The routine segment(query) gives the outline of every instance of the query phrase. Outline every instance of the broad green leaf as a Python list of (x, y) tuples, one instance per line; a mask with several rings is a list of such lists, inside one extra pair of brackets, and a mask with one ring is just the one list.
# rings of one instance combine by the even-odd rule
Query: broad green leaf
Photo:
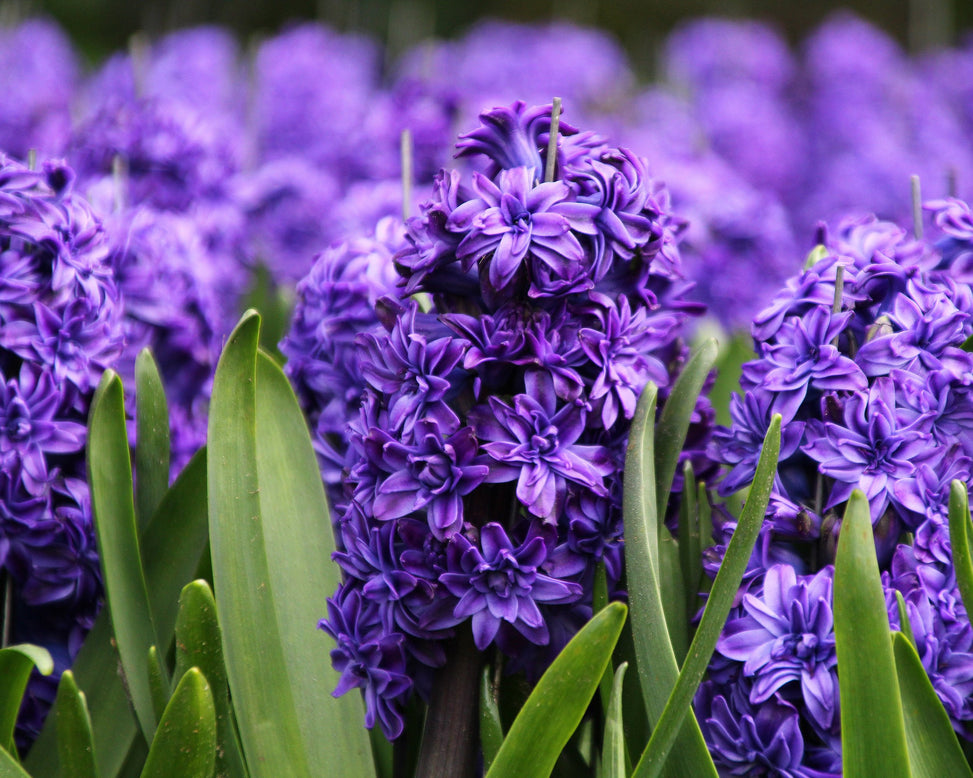
[(208, 432), (208, 495), (211, 550), (217, 610), (223, 637), (227, 675), (247, 764), (253, 776), (287, 776), (310, 778), (287, 672), (266, 557), (262, 524), (257, 463), (256, 414), (256, 358), (260, 319), (254, 312), (248, 312), (230, 335), (219, 361), (213, 385)]
[(601, 778), (627, 778), (622, 702), (624, 678), (628, 665), (623, 662), (615, 671), (609, 703), (606, 710), (604, 735), (602, 743), (602, 753), (600, 774)]
[(845, 778), (892, 778), (910, 775), (903, 711), (889, 633), (889, 624), (876, 556), (868, 500), (857, 488), (849, 498), (838, 540), (833, 587), (835, 635), (840, 681), (841, 733), (843, 772)]
[(253, 775), (315, 776), (332, 774), (373, 776), (374, 769), (359, 696), (350, 694), (336, 701), (330, 695), (338, 677), (330, 665), (327, 638), (314, 627), (324, 599), (337, 585), (338, 568), (328, 562), (334, 543), (320, 476), (305, 421), (284, 375), (271, 359), (257, 353), (260, 316), (249, 311), (231, 335), (217, 369), (210, 412), (209, 502), (213, 573), (229, 683), (248, 767)]
[(648, 745), (633, 774), (640, 778), (660, 775), (681, 725), (691, 713), (692, 699), (705, 673), (733, 602), (736, 596), (765, 516), (776, 471), (780, 448), (781, 416), (775, 413), (766, 433), (756, 471), (743, 512), (740, 517), (711, 590), (697, 630), (687, 656), (662, 715), (653, 731)]
[(179, 680), (191, 667), (197, 667), (208, 680), (213, 698), (217, 724), (217, 747), (216, 770), (218, 776), (244, 776), (246, 771), (230, 705), (221, 636), (213, 593), (206, 581), (198, 580), (185, 585), (182, 592), (175, 630), (176, 638), (176, 665), (174, 679)]
[(67, 670), (62, 674), (58, 687), (57, 695), (51, 713), (56, 720), (58, 753), (62, 770), (61, 774), (66, 778), (95, 778), (99, 775), (96, 762), (91, 722), (84, 693), (78, 689), (71, 671)]
[(340, 679), (330, 662), (331, 640), (316, 626), (324, 607), (324, 596), (335, 592), (340, 582), (340, 567), (330, 562), (335, 546), (330, 516), (319, 467), (305, 419), (292, 388), (280, 367), (262, 352), (257, 355), (256, 414), (257, 454), (261, 516), (272, 593), (289, 682), (311, 775), (374, 776), (368, 735), (363, 726), (364, 711), (359, 693), (335, 699), (331, 694)]
[(140, 530), (144, 529), (157, 509), (169, 487), (170, 465), (170, 442), (167, 404), (162, 381), (157, 365), (148, 348), (141, 350), (135, 364), (136, 402), (136, 439), (135, 458), (137, 519)]
[(104, 375), (92, 401), (86, 454), (90, 491), (107, 605), (111, 618), (114, 636), (129, 693), (145, 739), (150, 741), (157, 725), (145, 662), (151, 645), (158, 643), (152, 618), (140, 554), (133, 493), (133, 483), (125, 416), (123, 388), (119, 376), (109, 369)]
[(216, 724), (213, 700), (204, 675), (195, 667), (184, 674), (176, 687), (162, 717), (141, 773), (141, 778), (209, 778), (213, 775), (216, 751)]
[[(202, 448), (189, 462), (168, 492), (140, 538), (150, 605), (160, 634), (166, 636), (166, 653), (171, 646), (179, 594), (182, 586), (193, 578), (206, 549), (208, 530), (206, 491), (206, 451)], [(141, 765), (147, 746), (141, 737), (118, 671), (118, 654), (113, 644), (108, 610), (103, 608), (72, 667), (77, 685), (85, 692), (92, 721), (99, 771), (102, 776), (117, 776), (130, 757)], [(57, 776), (59, 770), (53, 718), (49, 718), (25, 762), (31, 773), (38, 776)]]
[(493, 669), (490, 665), (485, 665), (481, 674), (479, 701), (480, 710), (479, 721), (480, 725), (479, 729), (481, 748), (483, 757), (484, 773), (489, 770), (503, 742), (504, 736), (500, 715), (497, 691), (492, 679)]
[(971, 554), (969, 537), (970, 533), (970, 513), (967, 489), (964, 483), (958, 480), (952, 480), (950, 489), (949, 512), (949, 529), (953, 562), (958, 586), (964, 606), (968, 614), (973, 613), (973, 558)]
[[(679, 668), (666, 625), (659, 579), (658, 549), (659, 521), (656, 509), (656, 482), (654, 464), (653, 427), (657, 389), (650, 382), (640, 397), (629, 435), (623, 486), (623, 511), (626, 543), (625, 553), (631, 622), (637, 670), (649, 725), (655, 727), (662, 715), (679, 674)], [(689, 778), (716, 777), (716, 772), (695, 716), (687, 716), (665, 767), (665, 774), (671, 778), (678, 776)]]
[(973, 776), (952, 726), (949, 717), (928, 677), (914, 646), (904, 634), (895, 631), (892, 636), (893, 653), (905, 720), (905, 734), (912, 775), (916, 778), (957, 778)]
[(14, 737), (14, 730), (25, 690), (32, 670), (36, 666), (43, 675), (49, 675), (53, 670), (53, 660), (47, 649), (31, 644), (19, 644), (0, 649), (0, 748), (4, 748), (15, 754)]
[(597, 688), (599, 679), (607, 666), (626, 617), (627, 609), (623, 603), (614, 602), (594, 616), (569, 642), (540, 679), (513, 723), (487, 774), (487, 778), (520, 778), (526, 775), (542, 778), (551, 774), (559, 755), (578, 725)]
[(0, 778), (31, 778), (31, 776), (6, 749), (0, 747)]

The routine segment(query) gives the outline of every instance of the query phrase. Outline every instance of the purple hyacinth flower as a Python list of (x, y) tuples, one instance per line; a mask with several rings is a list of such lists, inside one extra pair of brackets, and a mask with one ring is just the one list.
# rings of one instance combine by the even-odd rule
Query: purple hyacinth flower
[(786, 319), (777, 332), (774, 343), (765, 347), (764, 358), (769, 369), (762, 379), (762, 387), (777, 394), (773, 406), (774, 411), (790, 418), (795, 416), (810, 387), (820, 391), (837, 390), (861, 391), (865, 389), (867, 381), (860, 367), (850, 358), (842, 354), (833, 342), (848, 325), (852, 312), (832, 314), (828, 309), (817, 307), (804, 317)]
[[(717, 429), (708, 448), (708, 456), (732, 467), (717, 489), (720, 495), (727, 496), (749, 484), (752, 480), (771, 418), (775, 395), (760, 388), (745, 392), (742, 397), (738, 394), (731, 395), (730, 403), (731, 427)], [(785, 418), (781, 428), (780, 461), (785, 461), (796, 451), (803, 437), (805, 423)]]
[(371, 729), (377, 721), (388, 739), (395, 739), (403, 732), (404, 722), (400, 707), (413, 685), (406, 671), (406, 662), (403, 647), (404, 636), (398, 632), (387, 633), (378, 617), (378, 607), (364, 599), (358, 589), (343, 585), (333, 598), (328, 599), (328, 618), (320, 621), (318, 626), (332, 637), (339, 644), (331, 652), (333, 666), (342, 675), (332, 696), (339, 697), (354, 688), (361, 688), (366, 707), (365, 724)]
[[(461, 135), (457, 145), (457, 156), (484, 155), (492, 162), (486, 173), (493, 178), (501, 171), (521, 167), (529, 169), (531, 179), (540, 179), (545, 162), (540, 149), (547, 149), (551, 122), (551, 106), (536, 106), (528, 108), (521, 100), (509, 107), (497, 107), (480, 115), (481, 126), (472, 131)], [(575, 128), (564, 122), (559, 122), (559, 136), (571, 137), (578, 132)]]
[(417, 322), (418, 306), (411, 301), (402, 316), (398, 316), (389, 334), (364, 333), (357, 341), (363, 349), (361, 371), (364, 378), (374, 389), (389, 395), (389, 421), (394, 429), (400, 429), (407, 433), (428, 410), (428, 406), (442, 402), (453, 387), (449, 376), (459, 364), (468, 345), (466, 341), (443, 332), (446, 337), (431, 337), (421, 330), (421, 324)]
[(481, 529), (478, 547), (462, 534), (454, 534), (447, 549), (448, 571), (439, 578), (441, 582), (459, 601), (454, 608), (454, 617), (464, 619), (471, 616), (474, 640), (478, 649), (485, 650), (497, 636), (502, 624), (509, 624), (535, 645), (547, 644), (550, 632), (536, 603), (564, 604), (581, 598), (582, 590), (578, 584), (553, 578), (538, 571), (548, 556), (547, 544), (541, 534), (532, 533), (516, 548), (501, 525), (491, 521)]
[(577, 283), (585, 253), (573, 230), (590, 231), (591, 207), (573, 201), (573, 192), (568, 185), (560, 181), (535, 184), (533, 170), (524, 166), (501, 171), (496, 183), (479, 173), (473, 173), (473, 187), (479, 198), (464, 203), (452, 213), (450, 221), (456, 231), (466, 228), (468, 232), (456, 249), (456, 256), (468, 266), (489, 255), (488, 279), (490, 288), (498, 295), (507, 296), (516, 281), (527, 271), (533, 279), (540, 268), (547, 267), (550, 273), (568, 283)]
[(761, 704), (753, 706), (737, 685), (726, 691), (712, 681), (704, 681), (693, 704), (708, 746), (721, 775), (734, 776), (764, 775), (779, 778), (841, 778), (841, 757), (829, 749), (813, 745), (813, 735), (806, 736), (801, 730), (801, 718), (797, 709), (777, 694)]
[(869, 501), (873, 524), (882, 517), (891, 500), (896, 501), (895, 484), (898, 480), (911, 477), (919, 464), (936, 453), (930, 445), (931, 434), (920, 424), (901, 425), (896, 414), (895, 385), (889, 377), (881, 377), (874, 381), (867, 394), (855, 393), (844, 400), (841, 422), (809, 420), (806, 427), (807, 443), (803, 448), (804, 452), (819, 463), (819, 472), (836, 480), (825, 509), (839, 505), (849, 498), (853, 489), (861, 487)]
[(837, 664), (831, 603), (833, 567), (827, 566), (813, 576), (799, 579), (789, 565), (775, 565), (766, 572), (760, 596), (746, 593), (742, 601), (743, 615), (728, 621), (717, 643), (717, 651), (725, 657), (743, 663), (743, 676), (754, 679), (749, 699), (754, 703), (764, 702), (791, 681), (800, 682), (803, 699), (811, 718), (824, 730), (831, 728), (837, 710), (838, 690), (835, 668)]
[(518, 480), (516, 496), (534, 516), (551, 520), (556, 519), (563, 507), (569, 483), (577, 484), (602, 496), (608, 495), (604, 480), (616, 471), (604, 446), (580, 445), (578, 441), (585, 429), (585, 411), (578, 402), (569, 402), (557, 408), (554, 392), (547, 392), (537, 397), (533, 394), (517, 394), (509, 406), (491, 395), (488, 406), (481, 405), (471, 411), (469, 417), (479, 438), (487, 441), (482, 447), (496, 462), (491, 477), (491, 481)]
[(65, 398), (63, 392), (58, 390), (50, 373), (37, 371), (28, 363), (24, 363), (20, 371), (19, 378), (0, 383), (0, 465), (5, 471), (18, 466), (25, 486), (33, 495), (40, 495), (47, 489), (49, 477), (45, 453), (65, 454), (79, 451), (84, 446), (85, 428), (83, 424), (63, 418)]
[(665, 387), (669, 381), (668, 369), (653, 352), (671, 342), (681, 319), (676, 314), (669, 312), (661, 312), (651, 315), (642, 306), (633, 311), (627, 298), (621, 295), (616, 302), (594, 292), (591, 299), (601, 305), (590, 309), (599, 326), (582, 328), (578, 334), (579, 343), (587, 356), (599, 371), (590, 390), (590, 399), (601, 406), (601, 420), (605, 429), (611, 428), (620, 414), (627, 420), (633, 417), (638, 397), (648, 380)]
[(436, 420), (431, 418), (417, 421), (414, 430), (414, 444), (406, 445), (389, 439), (383, 447), (384, 463), (391, 473), (378, 487), (373, 509), (375, 518), (381, 521), (399, 518), (424, 509), (433, 535), (440, 540), (447, 539), (463, 527), (463, 498), (487, 478), (490, 472), (489, 459), (478, 454), (476, 437), (471, 427), (464, 427), (447, 436)]

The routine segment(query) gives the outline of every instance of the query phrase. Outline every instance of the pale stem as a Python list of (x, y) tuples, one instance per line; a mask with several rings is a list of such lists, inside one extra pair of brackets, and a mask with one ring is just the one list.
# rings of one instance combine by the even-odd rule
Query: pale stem
[(401, 134), (400, 145), (402, 191), (402, 219), (405, 223), (411, 215), (412, 192), (413, 182), (413, 144), (412, 135), (410, 129), (404, 129)]
[(560, 97), (554, 97), (552, 103), (552, 109), (550, 130), (549, 137), (544, 182), (550, 182), (554, 181), (556, 163), (559, 128), (559, 121), (562, 101)]
[(922, 209), (920, 182), (918, 174), (910, 176), (912, 209), (913, 225), (914, 236), (916, 240), (921, 240), (923, 236)]

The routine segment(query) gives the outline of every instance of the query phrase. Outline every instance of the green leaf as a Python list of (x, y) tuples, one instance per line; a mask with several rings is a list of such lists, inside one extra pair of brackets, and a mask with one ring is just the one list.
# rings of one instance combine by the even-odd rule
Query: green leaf
[(213, 775), (216, 751), (216, 722), (213, 700), (204, 675), (196, 668), (192, 668), (183, 675), (165, 709), (141, 773), (141, 778), (209, 778)]
[(482, 669), (479, 699), (480, 712), (479, 719), (480, 726), (479, 730), (484, 766), (484, 772), (488, 772), (503, 743), (504, 735), (500, 715), (497, 690), (492, 681), (493, 668), (487, 664)]
[(42, 674), (49, 675), (53, 670), (53, 661), (49, 652), (45, 648), (31, 644), (19, 644), (0, 649), (0, 748), (5, 748), (12, 754), (16, 753), (14, 742), (14, 730), (25, 690), (32, 670), (36, 666)]
[(656, 504), (661, 510), (666, 506), (680, 456), (700, 392), (716, 360), (718, 349), (715, 339), (708, 339), (699, 345), (681, 371), (666, 401), (655, 429)]
[(186, 585), (182, 591), (175, 629), (176, 639), (176, 667), (174, 678), (178, 680), (192, 667), (197, 667), (208, 680), (213, 698), (217, 724), (217, 747), (216, 770), (218, 776), (244, 776), (246, 770), (231, 711), (220, 629), (217, 616), (215, 599), (207, 581), (197, 580)]
[(597, 688), (599, 679), (607, 666), (625, 620), (627, 609), (623, 603), (614, 602), (594, 616), (567, 644), (538, 682), (514, 721), (487, 774), (487, 778), (520, 778), (525, 775), (543, 778), (550, 775), (562, 750), (577, 727)]
[(881, 776), (888, 778), (910, 775), (903, 712), (889, 632), (889, 624), (876, 556), (868, 500), (857, 488), (849, 498), (838, 540), (833, 587), (835, 635), (840, 681), (841, 732), (843, 773), (846, 778)]
[(967, 489), (964, 483), (958, 480), (952, 480), (950, 488), (949, 511), (949, 528), (952, 558), (961, 598), (968, 614), (973, 612), (973, 559), (971, 555), (969, 538), (970, 532), (970, 513)]
[(58, 751), (63, 777), (68, 778), (95, 778), (99, 775), (96, 762), (91, 723), (85, 696), (78, 688), (71, 670), (65, 670), (61, 677), (51, 715), (56, 719)]
[(270, 580), (290, 686), (312, 775), (374, 776), (368, 735), (362, 724), (364, 715), (360, 694), (348, 694), (337, 700), (330, 695), (340, 679), (330, 660), (331, 640), (315, 626), (324, 609), (323, 593), (334, 593), (340, 582), (340, 567), (329, 563), (335, 547), (331, 520), (319, 467), (303, 412), (282, 369), (262, 351), (257, 357), (257, 460), (260, 488), (259, 499)]
[(32, 778), (29, 774), (6, 749), (0, 748), (0, 778)]
[(680, 567), (686, 599), (686, 609), (687, 625), (696, 612), (700, 587), (703, 575), (701, 538), (699, 516), (699, 500), (705, 499), (705, 491), (700, 490), (696, 482), (691, 462), (687, 460), (684, 465), (683, 472), (684, 487), (680, 504), (680, 512), (678, 530), (678, 545), (680, 560)]
[(912, 630), (911, 623), (904, 598), (899, 590), (895, 590), (896, 601), (901, 633), (906, 637), (913, 646), (916, 646), (914, 635)]
[[(160, 634), (165, 636), (165, 653), (171, 647), (179, 594), (183, 585), (192, 579), (206, 550), (208, 523), (206, 492), (207, 452), (202, 448), (189, 462), (168, 492), (140, 538), (150, 605)], [(74, 662), (73, 671), (77, 685), (85, 692), (92, 721), (99, 771), (102, 776), (118, 776), (130, 754), (140, 764), (144, 759), (145, 743), (138, 735), (138, 727), (118, 671), (118, 654), (112, 643), (111, 625), (107, 609), (103, 609)], [(25, 760), (29, 770), (37, 776), (56, 776), (58, 772), (56, 737), (51, 716)]]
[[(716, 340), (708, 339), (699, 344), (683, 368), (663, 406), (654, 434), (656, 489), (656, 503), (660, 516), (664, 516), (678, 463), (698, 397), (717, 356)], [(686, 592), (678, 543), (660, 519), (658, 523), (659, 542), (658, 549), (658, 576), (669, 638), (678, 664), (683, 661), (689, 642), (689, 621), (687, 615), (687, 603), (697, 592)]]
[(291, 693), (270, 584), (262, 529), (256, 445), (256, 358), (260, 319), (254, 312), (247, 313), (230, 336), (219, 361), (213, 385), (208, 432), (208, 486), (211, 551), (217, 607), (223, 637), (227, 674), (246, 759), (253, 776), (285, 775), (310, 778)]
[(231, 335), (218, 365), (211, 402), (209, 428), (209, 496), (211, 550), (218, 616), (223, 635), (227, 674), (247, 763), (253, 776), (375, 775), (359, 695), (348, 695), (336, 701), (329, 695), (338, 677), (329, 664), (327, 638), (313, 627), (325, 595), (336, 589), (338, 570), (328, 562), (334, 544), (321, 479), (304, 419), (284, 375), (268, 356), (257, 356), (260, 316), (248, 311)]
[[(626, 543), (625, 554), (631, 623), (637, 670), (649, 725), (656, 726), (662, 715), (679, 674), (679, 668), (666, 625), (659, 579), (658, 543), (660, 523), (656, 509), (656, 482), (654, 464), (653, 426), (657, 388), (650, 382), (640, 397), (630, 430), (623, 484), (623, 513)], [(665, 767), (665, 774), (670, 777), (699, 778), (717, 775), (695, 716), (686, 717)]]
[(145, 662), (150, 646), (158, 643), (151, 613), (141, 560), (135, 515), (130, 456), (125, 417), (123, 388), (119, 376), (109, 369), (104, 375), (94, 397), (90, 413), (87, 452), (88, 477), (106, 598), (121, 663), (137, 718), (146, 739), (150, 741), (157, 725)]
[[(597, 613), (609, 604), (609, 598), (607, 584), (607, 574), (603, 559), (596, 564), (593, 583), (592, 612)], [(612, 679), (613, 669), (610, 664), (603, 675), (599, 684), (599, 696), (603, 710), (607, 710), (609, 704), (612, 686)]]
[(170, 467), (170, 444), (167, 403), (160, 373), (150, 351), (147, 347), (139, 353), (135, 365), (136, 401), (136, 430), (135, 471), (137, 475), (136, 494), (137, 519), (140, 530), (144, 529), (157, 509), (169, 487)]
[(600, 774), (602, 778), (627, 778), (622, 702), (624, 677), (628, 667), (627, 663), (622, 663), (615, 671), (610, 698), (605, 719), (605, 728), (602, 746), (602, 754)]
[(166, 673), (159, 656), (157, 646), (151, 646), (147, 658), (147, 671), (153, 704), (153, 709), (158, 720), (161, 716), (169, 699), (169, 685), (166, 677)]
[(892, 634), (893, 653), (905, 720), (905, 734), (912, 775), (918, 778), (932, 778), (973, 776), (953, 729), (950, 720), (929, 679), (913, 644), (900, 631)]
[(765, 516), (776, 472), (780, 448), (781, 415), (775, 413), (766, 433), (756, 471), (748, 497), (707, 600), (705, 608), (686, 660), (679, 674), (663, 713), (633, 774), (639, 778), (653, 777), (660, 774), (682, 723), (690, 716), (692, 699), (705, 673), (733, 602), (736, 596)]

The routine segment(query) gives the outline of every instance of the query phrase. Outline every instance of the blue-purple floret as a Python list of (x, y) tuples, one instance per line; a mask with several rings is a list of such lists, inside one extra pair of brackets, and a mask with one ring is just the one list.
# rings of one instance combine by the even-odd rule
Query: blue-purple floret
[[(949, 199), (927, 205), (938, 228), (924, 241), (897, 225), (861, 216), (820, 232), (822, 242), (804, 271), (791, 279), (752, 325), (756, 357), (743, 366), (740, 392), (731, 399), (729, 428), (717, 428), (707, 451), (730, 469), (717, 490), (725, 497), (750, 484), (771, 413), (782, 413), (782, 448), (768, 511), (735, 608), (717, 645), (709, 684), (697, 699), (718, 764), (731, 771), (741, 760), (739, 747), (729, 745), (727, 711), (736, 709), (736, 719), (757, 721), (758, 710), (775, 696), (797, 712), (805, 753), (837, 746), (839, 714), (831, 603), (831, 569), (845, 506), (854, 488), (861, 488), (868, 499), (892, 626), (900, 626), (893, 592), (902, 592), (924, 664), (958, 734), (973, 738), (973, 659), (970, 629), (957, 591), (950, 553), (947, 516), (951, 481), (972, 482), (969, 440), (973, 431), (973, 401), (970, 391), (973, 357), (964, 346), (973, 332), (971, 289), (962, 274), (972, 234), (966, 203)], [(720, 510), (714, 513), (715, 546), (705, 552), (704, 567), (712, 576), (734, 526)], [(801, 766), (820, 766), (805, 758)]]
[[(88, 407), (101, 372), (115, 363), (124, 348), (121, 299), (112, 270), (107, 234), (86, 201), (73, 192), (74, 172), (63, 161), (47, 160), (34, 170), (0, 156), (0, 329), (0, 568), (13, 592), (6, 628), (14, 642), (37, 642), (52, 649), (58, 674), (69, 665), (97, 614), (102, 590), (84, 461)], [(25, 745), (34, 739), (52, 698), (50, 680), (31, 681), (27, 711), (18, 726), (18, 743)]]
[[(554, 181), (543, 181), (552, 109), (518, 103), (483, 113), (479, 128), (462, 136), (458, 148), (473, 170), (443, 170), (392, 254), (352, 242), (331, 247), (301, 283), (293, 327), (282, 345), (290, 372), (319, 432), (316, 441), (334, 505), (343, 582), (322, 625), (339, 642), (334, 664), (345, 674), (337, 693), (361, 686), (368, 707), (368, 727), (378, 722), (389, 739), (399, 736), (404, 703), (413, 693), (427, 698), (435, 670), (446, 662), (448, 640), (469, 629), (479, 650), (495, 646), (508, 657), (508, 667), (536, 678), (590, 614), (595, 570), (603, 562), (611, 592), (617, 592), (623, 571), (620, 484), (627, 434), (637, 397), (650, 380), (667, 392), (686, 355), (679, 328), (695, 309), (685, 296), (691, 286), (681, 276), (676, 217), (669, 214), (665, 188), (648, 176), (646, 163), (627, 150), (612, 148), (600, 137), (561, 124)], [(703, 399), (694, 421), (695, 455), (704, 449), (713, 414)], [(407, 688), (388, 681), (399, 672), (412, 680)]]

